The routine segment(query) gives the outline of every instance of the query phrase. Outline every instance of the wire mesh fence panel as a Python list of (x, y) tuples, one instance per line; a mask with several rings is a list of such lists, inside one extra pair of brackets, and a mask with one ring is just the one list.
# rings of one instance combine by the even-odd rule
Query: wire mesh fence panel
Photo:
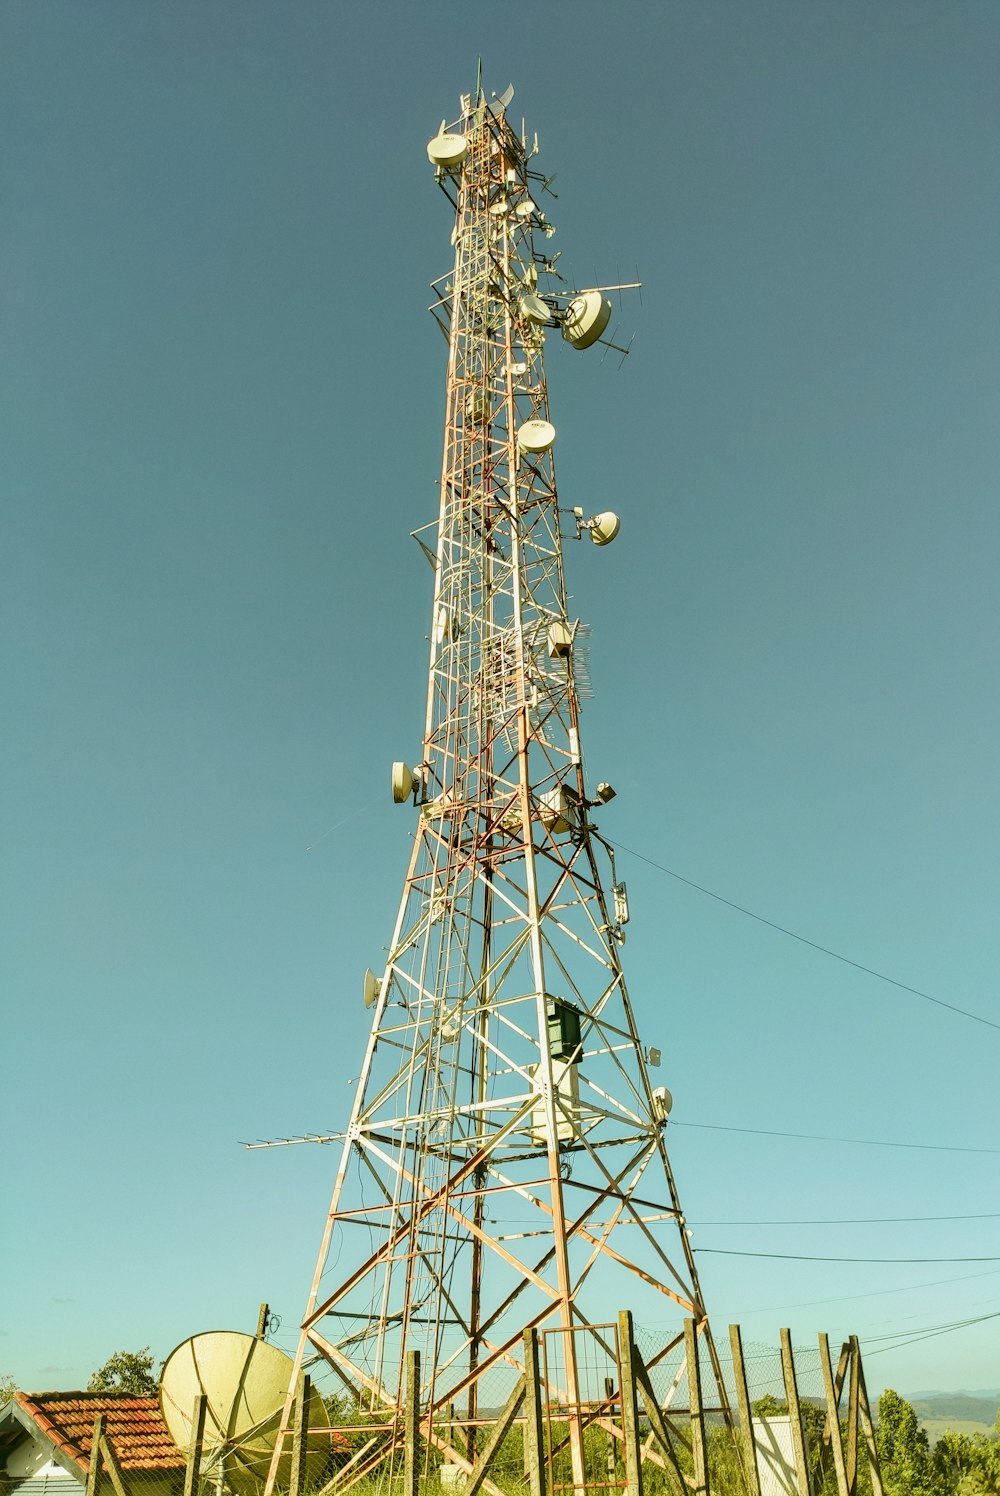
[[(542, 1352), (542, 1378), (549, 1491), (554, 1493), (575, 1488), (568, 1447), (568, 1418), (573, 1414), (578, 1415), (583, 1425), (584, 1468), (588, 1491), (603, 1492), (625, 1490), (627, 1482), (621, 1448), (621, 1369), (617, 1325), (609, 1324), (548, 1331), (540, 1337)], [(576, 1381), (576, 1399), (569, 1397), (567, 1376), (568, 1340), (573, 1339), (573, 1363)]]
[(88, 1496), (121, 1496), (121, 1487), (124, 1491), (124, 1496), (184, 1496), (185, 1478), (185, 1468), (180, 1458), (174, 1468), (168, 1471), (146, 1469), (118, 1461), (117, 1469), (113, 1472), (106, 1459), (102, 1458), (99, 1472), (95, 1480), (93, 1473), (86, 1487)]
[[(716, 1383), (702, 1375), (702, 1386), (718, 1385), (729, 1410), (706, 1404), (704, 1414), (709, 1490), (718, 1496), (797, 1496), (806, 1488), (814, 1496), (836, 1496), (846, 1487), (855, 1496), (869, 1496), (873, 1489), (868, 1445), (858, 1406), (851, 1407), (851, 1355), (859, 1355), (856, 1346), (833, 1347), (830, 1362), (830, 1387), (837, 1410), (835, 1423), (831, 1415), (820, 1345), (788, 1346), (787, 1367), (777, 1346), (754, 1343), (743, 1345), (737, 1332), (728, 1345), (710, 1346), (705, 1337), (697, 1337), (698, 1362), (703, 1374), (714, 1354), (719, 1373)], [(658, 1407), (670, 1416), (669, 1428), (681, 1434), (673, 1449), (678, 1469), (686, 1483), (691, 1477), (691, 1445), (683, 1430), (690, 1407), (689, 1369), (683, 1344), (656, 1329), (636, 1327), (633, 1338)], [(645, 1437), (644, 1454), (647, 1462), (655, 1442), (650, 1419), (640, 1399), (639, 1414)], [(664, 1477), (644, 1464), (644, 1496), (663, 1487)]]
[[(544, 1331), (503, 1352), (477, 1378), (478, 1398), (467, 1397), (461, 1382), (442, 1379), (433, 1365), (417, 1372), (409, 1402), (374, 1404), (366, 1389), (343, 1384), (318, 1389), (302, 1383), (308, 1420), (292, 1418), (292, 1436), (282, 1455), (275, 1489), (283, 1496), (414, 1496), (461, 1496), (468, 1486), (490, 1496), (518, 1496), (542, 1475), (547, 1496), (619, 1496), (688, 1496), (845, 1496), (880, 1496), (881, 1486), (872, 1480), (866, 1436), (871, 1429), (857, 1342), (829, 1348), (827, 1342), (794, 1348), (786, 1331), (781, 1345), (743, 1344), (737, 1329), (727, 1345), (712, 1346), (690, 1321), (686, 1341), (652, 1327), (634, 1327), (626, 1314), (618, 1322)], [(254, 1427), (248, 1444), (211, 1436), (146, 1460), (126, 1436), (90, 1438), (86, 1496), (261, 1496), (269, 1462), (255, 1443), (262, 1429)], [(569, 1435), (573, 1420), (582, 1432), (582, 1470)], [(714, 1399), (700, 1408), (698, 1385), (711, 1387)], [(694, 1375), (711, 1364), (712, 1378)], [(277, 1412), (268, 1439), (277, 1438)]]

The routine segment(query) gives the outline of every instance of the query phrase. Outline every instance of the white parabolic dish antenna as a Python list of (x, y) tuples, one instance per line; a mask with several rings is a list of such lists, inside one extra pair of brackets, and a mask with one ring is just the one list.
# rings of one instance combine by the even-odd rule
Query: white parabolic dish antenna
[(544, 419), (533, 418), (526, 421), (519, 427), (517, 434), (517, 443), (522, 452), (539, 453), (549, 450), (555, 440), (556, 434), (554, 426)]
[(552, 318), (552, 310), (542, 298), (531, 292), (526, 292), (521, 297), (521, 311), (525, 318), (536, 325), (542, 326), (547, 324)]
[(464, 160), (468, 151), (468, 143), (465, 136), (461, 134), (442, 131), (427, 144), (427, 153), (432, 164), (445, 170), (455, 170)]
[[(175, 1348), (163, 1366), (160, 1389), (161, 1414), (175, 1443), (184, 1453), (190, 1451), (197, 1398), (204, 1393), (207, 1398), (202, 1464), (205, 1477), (218, 1476), (240, 1496), (257, 1496), (266, 1479), (282, 1410), (294, 1369), (292, 1360), (276, 1347), (254, 1336), (232, 1330), (198, 1333)], [(328, 1434), (310, 1432), (306, 1464), (306, 1486), (323, 1478), (332, 1445)], [(309, 1430), (328, 1430), (329, 1420), (320, 1392), (312, 1388), (308, 1408)], [(277, 1484), (287, 1489), (290, 1477), (291, 1453), (281, 1456)]]
[(585, 349), (600, 339), (607, 327), (612, 313), (612, 303), (595, 290), (581, 293), (570, 302), (563, 321), (563, 337), (578, 349)]

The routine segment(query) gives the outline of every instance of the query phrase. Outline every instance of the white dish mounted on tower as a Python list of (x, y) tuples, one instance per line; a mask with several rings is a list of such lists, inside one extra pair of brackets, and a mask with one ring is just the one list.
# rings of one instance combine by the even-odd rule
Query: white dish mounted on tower
[(465, 159), (468, 152), (468, 143), (465, 135), (458, 133), (450, 133), (443, 130), (427, 144), (427, 153), (432, 164), (444, 171), (456, 171)]
[(517, 434), (518, 447), (523, 452), (534, 454), (548, 451), (555, 441), (556, 433), (555, 428), (549, 421), (535, 418), (525, 421), (519, 428)]
[(589, 347), (599, 340), (606, 329), (611, 318), (612, 304), (598, 290), (582, 292), (570, 302), (564, 317), (562, 327), (563, 337), (580, 351)]
[(532, 292), (525, 292), (520, 299), (521, 310), (525, 318), (535, 326), (546, 326), (552, 319), (552, 309), (541, 297)]
[(620, 530), (621, 524), (619, 516), (611, 511), (605, 511), (593, 517), (589, 524), (591, 539), (594, 544), (601, 546), (611, 543), (617, 536)]

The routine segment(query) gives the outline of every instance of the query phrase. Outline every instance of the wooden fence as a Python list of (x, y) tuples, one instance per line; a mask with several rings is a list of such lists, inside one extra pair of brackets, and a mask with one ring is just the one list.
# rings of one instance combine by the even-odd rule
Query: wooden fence
[[(684, 1323), (684, 1363), (673, 1379), (673, 1389), (686, 1384), (687, 1406), (677, 1407), (655, 1392), (651, 1370), (637, 1348), (631, 1313), (623, 1310), (615, 1324), (603, 1328), (617, 1374), (604, 1378), (604, 1396), (573, 1409), (552, 1396), (543, 1341), (564, 1331), (524, 1331), (523, 1367), (503, 1407), (473, 1431), (451, 1405), (422, 1408), (420, 1352), (408, 1352), (402, 1405), (378, 1417), (325, 1430), (305, 1427), (311, 1392), (310, 1377), (301, 1377), (289, 1426), (282, 1431), (292, 1455), (285, 1468), (287, 1496), (307, 1496), (307, 1454), (324, 1435), (340, 1443), (338, 1464), (308, 1496), (341, 1496), (366, 1483), (399, 1496), (517, 1496), (644, 1496), (644, 1483), (673, 1496), (817, 1496), (817, 1470), (839, 1496), (858, 1496), (861, 1469), (867, 1473), (864, 1491), (883, 1496), (874, 1428), (856, 1336), (843, 1344), (834, 1369), (827, 1336), (818, 1336), (823, 1399), (802, 1399), (789, 1330), (781, 1330), (780, 1358), (784, 1400), (779, 1418), (762, 1415), (751, 1399), (740, 1328), (729, 1326), (735, 1406), (705, 1408), (702, 1396), (698, 1327), (693, 1319)], [(150, 1496), (152, 1483), (139, 1472), (122, 1470), (100, 1416), (95, 1424), (86, 1496), (133, 1496)], [(206, 1397), (200, 1395), (195, 1404), (181, 1496), (203, 1496), (207, 1490), (228, 1488), (217, 1450), (206, 1450)], [(590, 1459), (583, 1491), (567, 1472), (567, 1419), (574, 1415), (584, 1427)], [(510, 1466), (510, 1440), (520, 1432), (516, 1473)], [(247, 1496), (245, 1478), (234, 1496)], [(496, 1469), (501, 1451), (505, 1451), (503, 1472)], [(784, 1442), (774, 1440), (776, 1424)]]

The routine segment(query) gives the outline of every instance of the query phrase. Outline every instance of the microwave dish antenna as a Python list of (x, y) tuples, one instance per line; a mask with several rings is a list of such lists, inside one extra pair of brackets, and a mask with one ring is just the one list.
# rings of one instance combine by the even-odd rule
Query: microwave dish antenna
[[(204, 1393), (207, 1399), (201, 1469), (206, 1477), (214, 1476), (238, 1496), (257, 1496), (266, 1482), (294, 1363), (285, 1353), (261, 1338), (235, 1331), (212, 1331), (194, 1335), (177, 1346), (164, 1363), (159, 1393), (161, 1412), (174, 1443), (184, 1452), (191, 1447), (197, 1398)], [(330, 1456), (329, 1417), (318, 1389), (311, 1389), (308, 1409), (307, 1486), (322, 1480)], [(277, 1480), (286, 1490), (289, 1484), (291, 1449), (281, 1456)]]
[(468, 142), (464, 134), (441, 131), (438, 135), (432, 138), (427, 147), (427, 154), (432, 164), (444, 171), (455, 171), (460, 167), (468, 152)]
[(522, 314), (528, 322), (537, 326), (544, 326), (552, 321), (552, 308), (539, 296), (531, 292), (523, 294), (520, 300)]
[(618, 515), (611, 511), (605, 511), (593, 517), (588, 523), (592, 542), (599, 546), (608, 545), (616, 538), (620, 530), (621, 523)]
[(591, 346), (601, 338), (609, 323), (612, 311), (612, 303), (597, 290), (582, 292), (570, 302), (562, 322), (563, 337), (575, 348), (582, 350)]
[(520, 450), (532, 454), (545, 452), (550, 449), (556, 439), (556, 430), (550, 421), (535, 418), (525, 421), (517, 430), (517, 443)]

